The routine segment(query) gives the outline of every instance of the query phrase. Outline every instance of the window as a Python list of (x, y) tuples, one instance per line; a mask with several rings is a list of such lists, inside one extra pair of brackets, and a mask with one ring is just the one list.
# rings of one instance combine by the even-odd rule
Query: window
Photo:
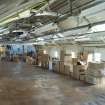
[(93, 54), (89, 54), (88, 56), (88, 60), (86, 61), (91, 62), (93, 61)]
[(94, 61), (99, 62), (101, 61), (101, 53), (95, 53), (94, 56)]

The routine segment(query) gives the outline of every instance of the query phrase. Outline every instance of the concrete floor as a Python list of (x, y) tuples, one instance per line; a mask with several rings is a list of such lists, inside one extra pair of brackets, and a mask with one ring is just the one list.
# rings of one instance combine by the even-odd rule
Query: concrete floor
[(105, 87), (103, 86), (90, 86), (84, 83), (71, 79), (67, 77), (52, 73), (44, 71), (34, 66), (28, 65), (21, 63), (20, 63), (1, 62), (0, 63), (0, 105), (105, 105)]

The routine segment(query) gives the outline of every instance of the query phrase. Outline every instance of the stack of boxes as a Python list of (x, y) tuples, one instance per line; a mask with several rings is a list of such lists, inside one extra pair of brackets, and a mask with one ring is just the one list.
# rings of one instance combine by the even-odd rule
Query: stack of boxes
[(71, 75), (72, 71), (73, 71), (72, 64), (72, 59), (71, 54), (66, 54), (64, 60), (64, 73), (67, 75)]
[(59, 61), (59, 72), (62, 74), (64, 74), (64, 68), (65, 70), (64, 65), (64, 61)]
[[(53, 68), (54, 72), (61, 73), (61, 74), (70, 75), (76, 79), (79, 80), (85, 81), (89, 83), (96, 84), (97, 84), (101, 81), (102, 82), (101, 80), (104, 80), (102, 79), (105, 74), (105, 63), (91, 63), (87, 64), (88, 53), (86, 52), (81, 53), (78, 58), (72, 58), (71, 54), (67, 54), (65, 55), (64, 51), (61, 51), (60, 60), (56, 60), (52, 62), (54, 63)], [(49, 55), (47, 54), (43, 54), (43, 50), (40, 50), (38, 53), (38, 65), (39, 65), (44, 68), (48, 68)], [(78, 59), (84, 62), (86, 62), (86, 63), (81, 65), (77, 65)]]
[(65, 55), (63, 50), (61, 50), (60, 56), (60, 60), (57, 60), (53, 61), (53, 71), (56, 72), (63, 74), (64, 74), (64, 57)]
[(44, 51), (43, 50), (39, 50), (38, 55), (37, 53), (38, 64), (40, 67), (48, 69), (48, 65), (49, 55), (48, 54), (44, 54)]
[[(105, 83), (103, 82), (105, 79), (105, 78), (103, 79), (103, 78), (105, 74), (105, 63), (91, 63), (87, 64), (88, 54), (87, 52), (80, 53), (80, 56), (79, 54), (78, 58), (72, 58), (71, 54), (67, 54), (65, 55), (64, 51), (61, 51), (60, 60), (54, 60), (53, 63), (53, 71), (59, 73), (72, 76), (73, 77), (78, 80), (80, 80), (85, 81), (89, 83), (94, 84)], [(40, 67), (48, 68), (49, 55), (47, 54), (43, 54), (43, 50), (40, 50), (38, 53), (38, 65), (42, 66)], [(77, 64), (79, 58), (80, 61), (86, 62), (84, 64), (80, 65)]]
[(53, 71), (58, 73), (59, 71), (59, 61), (55, 60), (54, 62), (53, 60)]
[(38, 66), (40, 66), (41, 68), (42, 64), (42, 60), (43, 50), (39, 50), (37, 54), (37, 62)]
[(48, 69), (48, 64), (49, 64), (48, 60), (49, 62), (49, 55), (47, 54), (42, 54), (42, 67)]
[(73, 77), (78, 80), (85, 80), (87, 67), (86, 65), (74, 65), (73, 68)]
[(101, 63), (96, 62), (92, 62), (88, 64), (88, 66), (86, 74), (86, 82), (93, 84), (99, 84), (100, 80), (105, 76), (105, 63), (101, 62)]
[(87, 65), (81, 65), (79, 68), (79, 78), (80, 80), (85, 81), (86, 79), (86, 77)]
[(59, 72), (62, 74), (64, 74), (64, 59), (65, 53), (62, 49), (60, 55), (59, 68)]
[[(75, 60), (73, 64), (73, 76), (75, 79), (85, 81), (86, 77), (87, 64), (88, 54), (87, 52), (83, 52), (79, 54), (77, 55), (79, 55), (77, 59), (76, 57)], [(81, 60), (83, 64), (79, 65), (77, 63), (79, 58), (80, 62)]]
[(34, 60), (32, 57), (28, 56), (27, 55), (26, 62), (29, 64), (33, 64)]

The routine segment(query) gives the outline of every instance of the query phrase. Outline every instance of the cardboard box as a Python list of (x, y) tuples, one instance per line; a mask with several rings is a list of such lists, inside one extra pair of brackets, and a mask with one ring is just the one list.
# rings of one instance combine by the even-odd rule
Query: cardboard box
[(81, 81), (85, 81), (86, 77), (86, 75), (80, 75), (80, 77), (79, 77)]
[(48, 62), (49, 60), (49, 55), (47, 54), (43, 54), (41, 60), (42, 58), (42, 61)]
[(64, 59), (64, 65), (66, 66), (70, 66), (68, 65), (72, 64), (72, 57), (68, 55), (66, 55)]
[(48, 62), (47, 61), (43, 61), (41, 66), (44, 68), (48, 69)]
[(62, 49), (60, 55), (60, 60), (63, 61), (64, 61), (65, 53)]
[(59, 61), (59, 72), (63, 74), (64, 74), (65, 70), (64, 72), (64, 61)]
[(64, 66), (64, 74), (69, 75), (70, 75), (70, 66), (66, 66), (68, 65)]
[(98, 78), (90, 75), (86, 75), (86, 82), (94, 85), (98, 85), (103, 87), (104, 85), (105, 87), (105, 77)]
[(73, 76), (74, 78), (79, 80), (80, 76), (81, 75), (85, 75), (86, 74), (87, 66), (85, 65), (74, 65), (73, 68)]
[(83, 60), (87, 61), (88, 57), (88, 52), (83, 52)]
[(77, 65), (74, 65), (73, 68), (73, 77), (78, 80), (79, 80), (79, 75), (80, 77), (79, 73), (79, 70)]
[(54, 72), (59, 72), (59, 61), (53, 61), (53, 63), (52, 67)]
[(78, 59), (79, 58), (72, 58), (72, 63), (73, 65), (77, 65)]
[(87, 75), (91, 75), (95, 77), (101, 77), (105, 76), (105, 65), (102, 61), (101, 63), (92, 62), (88, 64), (87, 72), (86, 73)]
[(96, 84), (96, 78), (92, 76), (88, 75), (86, 75), (86, 82), (92, 84)]

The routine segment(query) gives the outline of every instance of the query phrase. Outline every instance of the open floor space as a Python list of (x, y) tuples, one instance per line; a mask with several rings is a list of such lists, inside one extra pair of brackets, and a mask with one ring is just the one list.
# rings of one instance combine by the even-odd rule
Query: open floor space
[(21, 63), (2, 62), (0, 62), (0, 105), (104, 105), (105, 103), (105, 87), (101, 86), (95, 86), (97, 85), (91, 86), (93, 85), (88, 85), (79, 81), (72, 79), (66, 76), (57, 74), (50, 72), (47, 71), (34, 66), (25, 64), (20, 62)]

